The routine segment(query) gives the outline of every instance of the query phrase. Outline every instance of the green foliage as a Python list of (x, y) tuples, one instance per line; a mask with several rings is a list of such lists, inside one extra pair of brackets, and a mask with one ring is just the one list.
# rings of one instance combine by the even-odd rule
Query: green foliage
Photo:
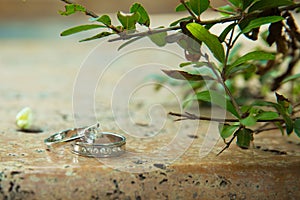
[(237, 139), (237, 141), (236, 142), (238, 146), (242, 148), (247, 149), (250, 147), (250, 142), (253, 141), (253, 131), (250, 129), (244, 128), (239, 129), (236, 133)]
[(186, 28), (190, 31), (193, 36), (200, 41), (204, 42), (207, 46), (212, 52), (217, 59), (222, 63), (224, 63), (225, 56), (224, 49), (222, 45), (218, 39), (218, 37), (212, 34), (205, 28), (201, 25), (196, 23), (189, 23)]
[(148, 27), (150, 26), (150, 18), (147, 12), (144, 7), (140, 4), (139, 3), (135, 3), (135, 5), (134, 3), (130, 9), (130, 12), (133, 13), (138, 13), (139, 15), (138, 23), (142, 25), (144, 25)]
[(64, 31), (59, 35), (64, 36), (65, 36), (73, 34), (80, 32), (89, 30), (99, 28), (105, 28), (105, 26), (96, 24), (90, 24), (86, 25), (82, 25), (71, 28)]
[(135, 29), (136, 24), (139, 20), (140, 17), (138, 13), (134, 13), (126, 14), (119, 11), (117, 14), (117, 16), (120, 22), (124, 28), (126, 30), (130, 30)]
[(198, 92), (195, 97), (186, 101), (188, 101), (195, 100), (208, 102), (218, 106), (226, 110), (235, 116), (238, 117), (238, 113), (232, 103), (224, 96), (225, 95), (213, 90), (209, 90), (211, 91), (206, 91)]
[(161, 47), (166, 45), (167, 41), (166, 42), (167, 33), (165, 32), (160, 32), (162, 33), (157, 33), (149, 36), (149, 37), (153, 43), (154, 43), (158, 46)]
[(239, 125), (222, 124), (221, 125), (220, 123), (219, 128), (220, 134), (223, 139), (225, 139), (231, 137), (234, 133), (239, 127)]
[(86, 10), (83, 6), (76, 4), (68, 4), (70, 5), (65, 5), (65, 11), (59, 11), (59, 14), (67, 16), (71, 15), (77, 12), (85, 12)]
[(209, 0), (190, 0), (189, 3), (190, 1), (190, 6), (192, 11), (198, 16), (200, 16), (204, 11), (208, 9), (210, 2)]
[(272, 8), (276, 8), (276, 7), (292, 5), (293, 3), (293, 1), (289, 0), (259, 0), (260, 1), (256, 1), (249, 9), (248, 12), (252, 12), (258, 10), (264, 10)]
[(284, 18), (280, 16), (268, 16), (266, 17), (262, 17), (251, 20), (249, 24), (244, 28), (242, 30), (243, 33), (247, 33), (251, 31), (253, 29), (258, 28), (263, 25), (266, 24), (274, 23), (280, 21), (282, 21)]
[(82, 42), (93, 40), (98, 39), (111, 35), (113, 33), (107, 32), (102, 32), (94, 36), (81, 40), (79, 41)]
[(103, 24), (107, 26), (110, 26), (111, 24), (111, 20), (109, 16), (107, 15), (102, 15), (102, 16), (95, 19), (97, 22), (101, 22)]
[(295, 132), (299, 138), (300, 136), (300, 118), (297, 118), (294, 123)]
[[(225, 140), (230, 139), (225, 148), (235, 139), (238, 146), (245, 149), (249, 148), (254, 135), (263, 131), (269, 126), (269, 130), (278, 129), (284, 134), (289, 135), (293, 133), (300, 137), (300, 119), (299, 115), (300, 85), (299, 65), (300, 33), (298, 29), (291, 10), (299, 11), (300, 4), (290, 0), (228, 0), (228, 4), (219, 8), (212, 8), (223, 16), (214, 20), (203, 21), (201, 16), (211, 6), (209, 0), (187, 0), (182, 2), (175, 8), (176, 12), (186, 13), (188, 15), (175, 20), (167, 27), (161, 26), (152, 30), (150, 26), (150, 18), (145, 8), (139, 3), (134, 3), (130, 8), (130, 13), (116, 12), (118, 23), (114, 24), (108, 15), (97, 16), (79, 4), (70, 4), (65, 6), (65, 11), (60, 11), (61, 15), (69, 15), (80, 12), (92, 17), (90, 20), (91, 24), (77, 26), (63, 31), (60, 35), (65, 36), (94, 29), (101, 31), (96, 35), (80, 41), (88, 41), (114, 35), (118, 36), (113, 40), (125, 40), (119, 49), (139, 40), (143, 37), (147, 37), (160, 48), (169, 44), (175, 44), (182, 48), (187, 61), (178, 65), (182, 69), (163, 70), (166, 76), (151, 75), (158, 83), (167, 83), (184, 89), (186, 85), (191, 86), (193, 91), (186, 91), (183, 107), (187, 106), (192, 101), (204, 102), (223, 108), (232, 117), (223, 121), (213, 116), (209, 119), (220, 123), (219, 128), (220, 136)], [(264, 40), (266, 44), (260, 44), (255, 48), (242, 51), (242, 45), (237, 41), (244, 36), (256, 43), (260, 37)], [(201, 51), (202, 45), (206, 45), (215, 59), (211, 59), (210, 55)], [(145, 26), (148, 31), (138, 32), (137, 25)], [(199, 119), (193, 115), (184, 115), (188, 119)], [(220, 34), (216, 35), (211, 27), (218, 29)], [(269, 27), (262, 34), (262, 26)], [(274, 98), (266, 97), (275, 94)], [(255, 82), (255, 87), (249, 82)], [(275, 49), (270, 50), (271, 45)], [(210, 88), (205, 87), (210, 84)], [(285, 88), (281, 89), (282, 84)]]

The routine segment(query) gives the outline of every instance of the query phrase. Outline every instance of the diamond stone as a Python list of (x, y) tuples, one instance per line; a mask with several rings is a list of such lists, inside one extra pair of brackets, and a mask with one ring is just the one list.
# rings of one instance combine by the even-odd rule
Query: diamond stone
[(106, 152), (105, 148), (101, 148), (100, 151), (101, 154), (105, 154)]
[(106, 148), (106, 152), (107, 154), (111, 154), (112, 151), (111, 148)]
[(81, 151), (84, 153), (88, 152), (87, 151), (85, 147), (84, 148), (83, 146)]
[(94, 148), (93, 152), (96, 154), (100, 153), (99, 152), (99, 149), (98, 148)]

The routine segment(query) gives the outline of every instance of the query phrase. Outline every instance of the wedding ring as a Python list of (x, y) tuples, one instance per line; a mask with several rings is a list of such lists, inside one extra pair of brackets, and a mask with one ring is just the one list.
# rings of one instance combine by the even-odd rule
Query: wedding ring
[(91, 126), (79, 128), (68, 129), (54, 134), (44, 140), (44, 143), (47, 145), (52, 145), (57, 143), (61, 143), (75, 140), (83, 137), (88, 141), (93, 136), (90, 134), (85, 134), (87, 133), (96, 132), (94, 131), (100, 127), (99, 123), (96, 124)]
[(113, 133), (109, 132), (101, 132), (102, 137), (98, 137), (94, 139), (93, 143), (83, 142), (75, 142), (72, 146), (72, 152), (78, 155), (90, 157), (110, 157), (119, 156), (125, 152), (126, 137)]

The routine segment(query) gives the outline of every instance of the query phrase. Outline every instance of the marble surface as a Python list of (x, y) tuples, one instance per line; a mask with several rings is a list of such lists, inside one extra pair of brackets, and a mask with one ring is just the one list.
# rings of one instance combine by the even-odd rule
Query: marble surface
[[(73, 39), (54, 38), (2, 38), (0, 50), (0, 75), (1, 79), (0, 90), (1, 97), (0, 128), (0, 199), (7, 199), (207, 199), (300, 199), (300, 186), (300, 140), (293, 136), (289, 137), (283, 136), (278, 132), (267, 132), (256, 136), (252, 148), (248, 150), (240, 149), (234, 144), (217, 158), (216, 154), (225, 146), (217, 136), (217, 124), (192, 121), (174, 122), (172, 117), (167, 115), (167, 111), (180, 111), (176, 97), (180, 98), (180, 91), (171, 89), (155, 92), (152, 87), (123, 93), (130, 84), (133, 77), (139, 78), (140, 72), (123, 80), (124, 68), (112, 66), (96, 85), (83, 85), (84, 90), (78, 89), (78, 77), (90, 64), (96, 70), (107, 57), (106, 52), (114, 52), (114, 46), (101, 46), (97, 48), (95, 43), (78, 44)], [(127, 137), (126, 153), (120, 157), (112, 158), (87, 158), (73, 154), (70, 150), (70, 144), (65, 144), (54, 147), (48, 147), (42, 142), (45, 138), (58, 131), (96, 121), (100, 121), (103, 130), (116, 132)], [(28, 133), (19, 131), (15, 124), (15, 115), (25, 106), (31, 107), (35, 116), (34, 124), (44, 130), (40, 133)], [(120, 93), (118, 99), (131, 95), (129, 103), (125, 106), (127, 114), (122, 115), (124, 106), (122, 101), (114, 101), (112, 94)], [(94, 99), (87, 98), (89, 88), (93, 89)], [(86, 106), (84, 110), (76, 110), (77, 105)], [(91, 70), (86, 74), (92, 78), (95, 71)], [(125, 65), (129, 59), (119, 61)], [(205, 109), (200, 113), (209, 114)], [(73, 111), (77, 111), (82, 115), (78, 116)], [(93, 57), (93, 51), (99, 56)], [(216, 113), (223, 114), (218, 109)], [(139, 60), (146, 60), (144, 56)], [(140, 62), (134, 65), (141, 66)], [(128, 121), (128, 116), (133, 118)]]

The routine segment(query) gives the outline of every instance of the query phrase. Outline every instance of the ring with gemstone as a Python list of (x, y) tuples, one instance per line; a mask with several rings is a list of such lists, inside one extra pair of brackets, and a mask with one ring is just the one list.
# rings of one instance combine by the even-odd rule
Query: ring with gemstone
[(64, 130), (60, 132), (54, 134), (44, 140), (44, 143), (47, 145), (51, 145), (55, 144), (60, 143), (71, 141), (81, 138), (86, 138), (87, 141), (88, 139), (92, 137), (90, 133), (95, 132), (98, 128), (99, 130), (100, 124), (98, 123), (94, 124), (94, 125), (86, 127), (76, 128)]
[(124, 136), (109, 132), (101, 132), (101, 136), (99, 137), (95, 137), (92, 142), (87, 141), (75, 142), (72, 146), (72, 152), (78, 155), (90, 157), (110, 157), (119, 156), (125, 152), (125, 149), (126, 139)]

